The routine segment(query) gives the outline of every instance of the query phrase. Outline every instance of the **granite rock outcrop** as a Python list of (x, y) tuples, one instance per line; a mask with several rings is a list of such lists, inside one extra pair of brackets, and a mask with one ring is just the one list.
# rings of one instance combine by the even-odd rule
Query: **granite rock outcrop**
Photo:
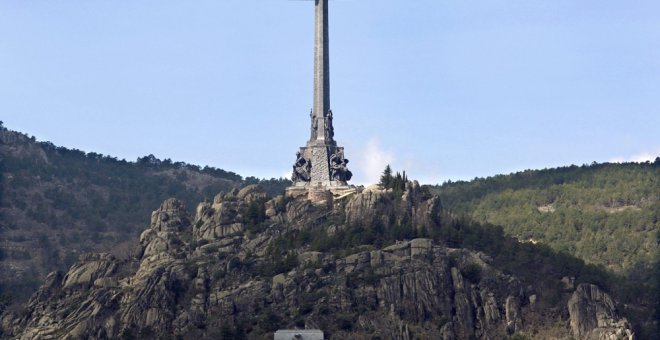
[[(498, 268), (487, 254), (473, 250), (448, 247), (428, 238), (401, 240), (378, 247), (366, 244), (348, 251), (315, 251), (307, 244), (296, 244), (292, 240), (302, 233), (322, 232), (328, 225), (338, 230), (355, 223), (396, 223), (388, 219), (406, 219), (417, 225), (432, 225), (441, 205), (437, 197), (425, 197), (413, 182), (400, 199), (381, 189), (365, 191), (329, 207), (318, 207), (304, 200), (286, 199), (280, 196), (269, 200), (256, 187), (218, 195), (213, 203), (201, 203), (192, 218), (180, 201), (168, 199), (153, 213), (150, 226), (141, 234), (136, 258), (121, 260), (107, 254), (85, 255), (66, 273), (53, 272), (23, 310), (8, 311), (1, 316), (2, 337), (22, 339), (68, 339), (161, 338), (168, 335), (189, 338), (217, 338), (230, 337), (267, 338), (278, 328), (322, 328), (331, 339), (352, 338), (502, 339), (515, 334), (541, 334), (550, 329), (555, 337), (570, 336), (592, 339), (613, 339), (612, 334), (632, 335), (625, 321), (616, 314), (612, 299), (594, 285), (582, 285), (554, 307), (570, 312), (570, 323), (559, 314), (551, 317), (539, 312), (530, 301), (544, 299), (537, 288)], [(247, 215), (261, 216), (257, 223)]]
[(573, 336), (579, 339), (596, 340), (633, 340), (633, 332), (627, 320), (618, 315), (614, 301), (609, 295), (601, 290), (598, 286), (591, 284), (580, 284), (572, 295), (568, 303), (568, 308), (570, 315), (570, 324)]

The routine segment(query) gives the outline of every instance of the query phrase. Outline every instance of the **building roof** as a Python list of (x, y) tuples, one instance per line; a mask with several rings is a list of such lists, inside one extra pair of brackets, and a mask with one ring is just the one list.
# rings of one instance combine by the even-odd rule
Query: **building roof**
[(308, 329), (304, 330), (278, 330), (274, 335), (274, 340), (324, 340), (324, 333), (320, 330), (315, 330)]

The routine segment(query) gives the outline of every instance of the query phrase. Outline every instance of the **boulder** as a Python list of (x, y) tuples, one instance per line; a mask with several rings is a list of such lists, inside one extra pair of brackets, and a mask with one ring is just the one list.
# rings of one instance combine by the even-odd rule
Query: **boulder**
[(310, 200), (298, 198), (286, 204), (285, 213), (287, 223), (294, 223), (302, 221), (313, 215), (317, 209)]
[(487, 289), (482, 289), (480, 293), (481, 300), (483, 304), (483, 311), (486, 323), (490, 325), (494, 325), (501, 320), (501, 315), (495, 294)]
[(432, 250), (432, 240), (424, 238), (417, 238), (419, 239), (414, 239), (410, 241), (411, 249), (411, 256), (425, 256), (430, 254)]
[(175, 254), (180, 252), (184, 244), (181, 238), (181, 234), (190, 232), (191, 219), (183, 203), (175, 199), (171, 198), (162, 203), (159, 209), (153, 212), (150, 226), (140, 235), (139, 248), (140, 257), (148, 257), (163, 253)]
[(508, 334), (513, 334), (522, 330), (523, 326), (522, 314), (518, 299), (512, 296), (508, 296), (506, 299), (505, 308), (506, 324)]
[(254, 185), (249, 185), (240, 190), (236, 195), (238, 199), (249, 203), (257, 201), (262, 201), (266, 199), (268, 195), (267, 194), (260, 185), (256, 184), (252, 184)]
[(63, 279), (63, 288), (69, 288), (80, 285), (80, 286), (89, 287), (93, 284), (96, 279), (113, 275), (118, 266), (118, 262), (116, 258), (109, 254), (89, 254), (81, 256), (79, 263), (74, 264)]
[(278, 195), (265, 203), (265, 213), (268, 218), (273, 218), (285, 210), (286, 206), (286, 201), (284, 195)]
[(197, 207), (192, 229), (193, 239), (197, 241), (202, 240), (213, 241), (234, 235), (244, 231), (243, 218), (240, 214), (241, 210), (245, 209), (246, 203), (242, 201), (224, 201), (220, 200), (213, 204), (202, 203)]
[(171, 198), (161, 204), (160, 208), (152, 213), (151, 223), (150, 228), (159, 232), (181, 232), (190, 225), (190, 217), (185, 208), (185, 206), (181, 201)]
[(580, 339), (593, 340), (631, 340), (634, 338), (632, 330), (626, 319), (619, 316), (616, 310), (614, 302), (610, 296), (595, 285), (582, 283), (578, 285), (568, 302), (568, 307), (570, 318), (570, 324), (573, 336)]

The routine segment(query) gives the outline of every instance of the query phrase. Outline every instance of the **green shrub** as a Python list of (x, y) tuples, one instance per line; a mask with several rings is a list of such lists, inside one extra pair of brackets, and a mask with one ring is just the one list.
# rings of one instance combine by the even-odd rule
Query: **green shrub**
[(469, 281), (473, 283), (479, 283), (479, 282), (481, 278), (481, 268), (479, 265), (475, 264), (469, 264), (466, 266), (461, 271), (462, 275)]

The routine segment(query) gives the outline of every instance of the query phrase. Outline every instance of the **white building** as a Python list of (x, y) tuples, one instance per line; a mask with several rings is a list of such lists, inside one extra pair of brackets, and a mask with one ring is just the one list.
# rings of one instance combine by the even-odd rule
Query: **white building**
[(324, 333), (320, 330), (278, 330), (274, 335), (274, 340), (324, 340)]

